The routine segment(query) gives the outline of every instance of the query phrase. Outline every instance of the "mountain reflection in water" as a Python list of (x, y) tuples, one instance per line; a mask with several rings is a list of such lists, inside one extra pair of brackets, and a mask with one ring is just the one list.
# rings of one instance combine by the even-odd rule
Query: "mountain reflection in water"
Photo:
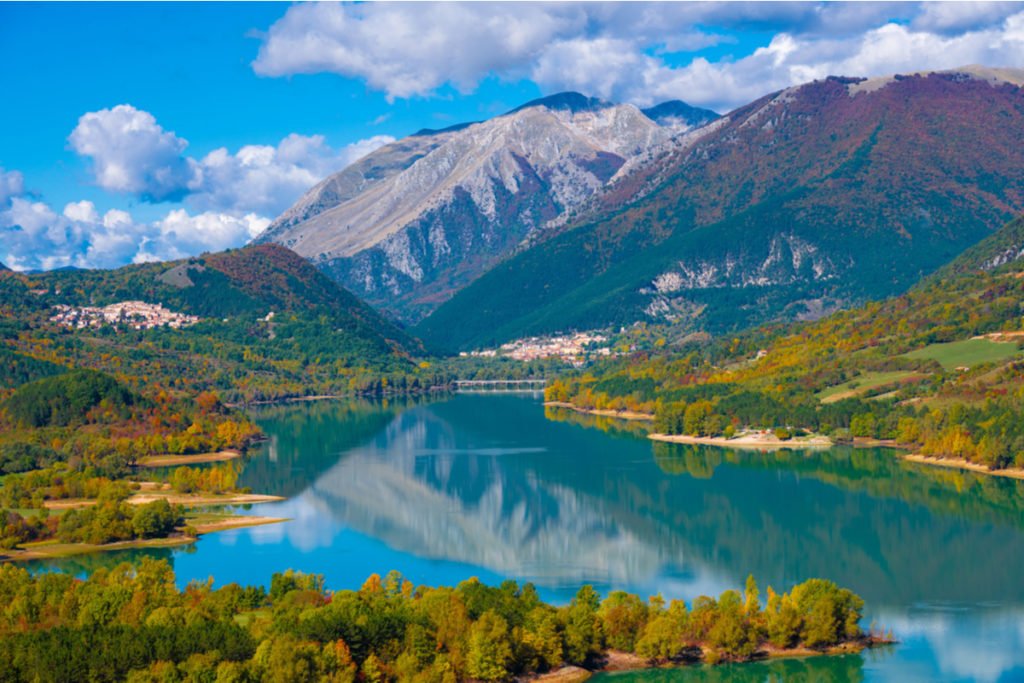
[[(434, 402), (330, 402), (268, 408), (253, 413), (269, 437), (261, 453), (246, 462), (238, 485), (290, 498), (284, 502), (253, 507), (252, 513), (291, 518), (290, 522), (204, 536), (192, 551), (171, 554), (180, 582), (213, 575), (217, 582), (268, 582), (271, 573), (288, 567), (325, 574), (327, 585), (337, 589), (358, 587), (370, 572), (398, 569), (416, 583), (451, 584), (475, 575), (490, 583), (507, 578), (535, 582), (544, 597), (563, 603), (586, 581), (600, 588), (688, 598), (741, 586), (748, 573), (781, 590), (808, 577), (826, 577), (861, 594), (868, 603), (868, 619), (895, 630), (903, 643), (891, 650), (817, 664), (781, 664), (784, 678), (815, 680), (997, 680), (1024, 674), (1024, 482), (907, 464), (885, 449), (838, 448), (823, 452), (744, 452), (649, 442), (634, 425), (543, 408), (535, 395), (460, 395)], [(777, 673), (776, 669), (752, 667), (741, 674), (760, 681)], [(643, 676), (717, 677), (726, 670)], [(117, 562), (120, 555), (110, 552), (100, 561)]]

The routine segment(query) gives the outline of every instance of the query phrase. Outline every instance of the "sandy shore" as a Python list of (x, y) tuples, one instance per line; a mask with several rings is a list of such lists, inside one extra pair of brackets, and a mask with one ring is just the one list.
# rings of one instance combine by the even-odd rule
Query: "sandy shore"
[(967, 470), (978, 473), (994, 476), (1024, 480), (1024, 468), (991, 469), (986, 466), (971, 462), (963, 459), (953, 458), (932, 457), (919, 454), (907, 454), (900, 457), (906, 461), (931, 466)]
[(645, 421), (653, 421), (655, 416), (652, 414), (623, 410), (619, 411), (615, 410), (608, 410), (586, 409), (578, 407), (570, 403), (555, 401), (546, 401), (543, 405), (547, 407), (553, 407), (566, 408), (580, 413), (628, 420)]
[[(142, 505), (162, 498), (173, 504), (178, 504), (187, 507), (194, 507), (208, 505), (234, 505), (253, 504), (283, 501), (283, 497), (255, 494), (238, 494), (206, 495), (184, 494), (172, 492), (144, 492), (134, 494), (125, 501), (132, 505)], [(95, 500), (86, 499), (62, 499), (45, 502), (45, 508), (53, 510), (62, 510), (87, 507), (97, 504)]]
[(648, 438), (657, 441), (672, 443), (709, 445), (720, 447), (753, 450), (807, 449), (825, 449), (833, 447), (833, 442), (827, 437), (820, 435), (815, 435), (807, 437), (796, 437), (786, 440), (779, 439), (774, 434), (758, 432), (740, 435), (732, 438), (718, 437), (697, 437), (682, 435), (648, 434)]
[(553, 671), (531, 677), (527, 677), (521, 680), (527, 680), (540, 681), (544, 683), (581, 683), (592, 677), (592, 672), (577, 666), (565, 666)]
[(226, 519), (204, 523), (197, 523), (191, 524), (197, 533), (201, 535), (225, 530), (273, 524), (288, 521), (287, 518), (283, 518), (259, 516), (235, 516)]
[(211, 453), (188, 455), (167, 455), (153, 456), (143, 459), (138, 466), (150, 468), (210, 463), (227, 461), (241, 457), (241, 452), (232, 449)]

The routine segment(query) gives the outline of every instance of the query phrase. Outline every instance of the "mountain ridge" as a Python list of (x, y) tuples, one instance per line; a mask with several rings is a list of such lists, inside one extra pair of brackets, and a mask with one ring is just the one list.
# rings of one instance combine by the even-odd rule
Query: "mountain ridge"
[[(256, 239), (257, 243), (275, 241), (295, 250), (370, 303), (408, 321), (416, 321), (522, 244), (565, 222), (571, 214), (605, 186), (629, 160), (687, 129), (682, 105), (670, 102), (664, 111), (672, 114), (670, 123), (661, 125), (632, 105), (613, 104), (576, 93), (561, 93), (536, 100), (487, 121), (421, 132), (380, 149), (318, 184)], [(699, 123), (716, 114), (710, 111), (693, 109)]]
[[(622, 172), (605, 192), (595, 198), (583, 219), (539, 249), (522, 251), (485, 274), (412, 329), (431, 345), (452, 350), (494, 345), (514, 337), (645, 320), (675, 320), (721, 332), (785, 315), (812, 317), (850, 303), (901, 292), (1024, 210), (1024, 92), (1000, 71), (972, 69), (896, 77), (864, 86), (868, 79), (832, 77), (767, 95), (690, 134), (666, 142), (658, 160)], [(615, 292), (597, 287), (602, 277)]]

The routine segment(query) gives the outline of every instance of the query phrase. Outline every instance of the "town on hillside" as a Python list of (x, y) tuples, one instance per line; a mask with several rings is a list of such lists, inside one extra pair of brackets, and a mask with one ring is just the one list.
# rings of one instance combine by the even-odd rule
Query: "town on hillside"
[(595, 357), (608, 357), (615, 355), (608, 344), (609, 340), (606, 336), (591, 332), (582, 332), (568, 335), (545, 337), (532, 337), (520, 339), (505, 343), (497, 349), (487, 349), (461, 353), (460, 356), (493, 357), (505, 357), (526, 362), (540, 359), (557, 358), (577, 366), (581, 365), (589, 359)]
[(140, 301), (124, 301), (101, 307), (75, 307), (67, 305), (55, 305), (57, 312), (49, 319), (53, 322), (74, 329), (97, 328), (109, 325), (125, 325), (135, 330), (151, 329), (164, 326), (175, 328), (182, 328), (199, 322), (199, 317), (170, 311), (160, 304), (152, 304)]

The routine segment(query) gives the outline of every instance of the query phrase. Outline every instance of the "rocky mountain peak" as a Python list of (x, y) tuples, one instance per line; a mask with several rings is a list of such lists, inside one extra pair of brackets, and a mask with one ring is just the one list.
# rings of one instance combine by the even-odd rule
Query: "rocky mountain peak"
[(614, 104), (594, 97), (588, 97), (577, 92), (569, 91), (547, 96), (530, 101), (511, 110), (507, 114), (513, 114), (522, 110), (538, 107), (542, 107), (551, 110), (566, 110), (574, 113), (586, 111), (595, 111), (615, 106)]
[(320, 183), (277, 219), (257, 241), (281, 243), (315, 262), (329, 274), (367, 300), (409, 321), (421, 317), (525, 241), (556, 227), (605, 187), (626, 163), (695, 125), (675, 115), (685, 114), (683, 102), (661, 108), (662, 122), (655, 121), (633, 105), (611, 103), (568, 91), (535, 100), (491, 120), (424, 131), (381, 148)]
[(651, 107), (641, 110), (643, 114), (660, 125), (676, 127), (687, 127), (691, 128), (703, 126), (719, 118), (717, 113), (710, 110), (692, 106), (680, 100), (670, 100)]

